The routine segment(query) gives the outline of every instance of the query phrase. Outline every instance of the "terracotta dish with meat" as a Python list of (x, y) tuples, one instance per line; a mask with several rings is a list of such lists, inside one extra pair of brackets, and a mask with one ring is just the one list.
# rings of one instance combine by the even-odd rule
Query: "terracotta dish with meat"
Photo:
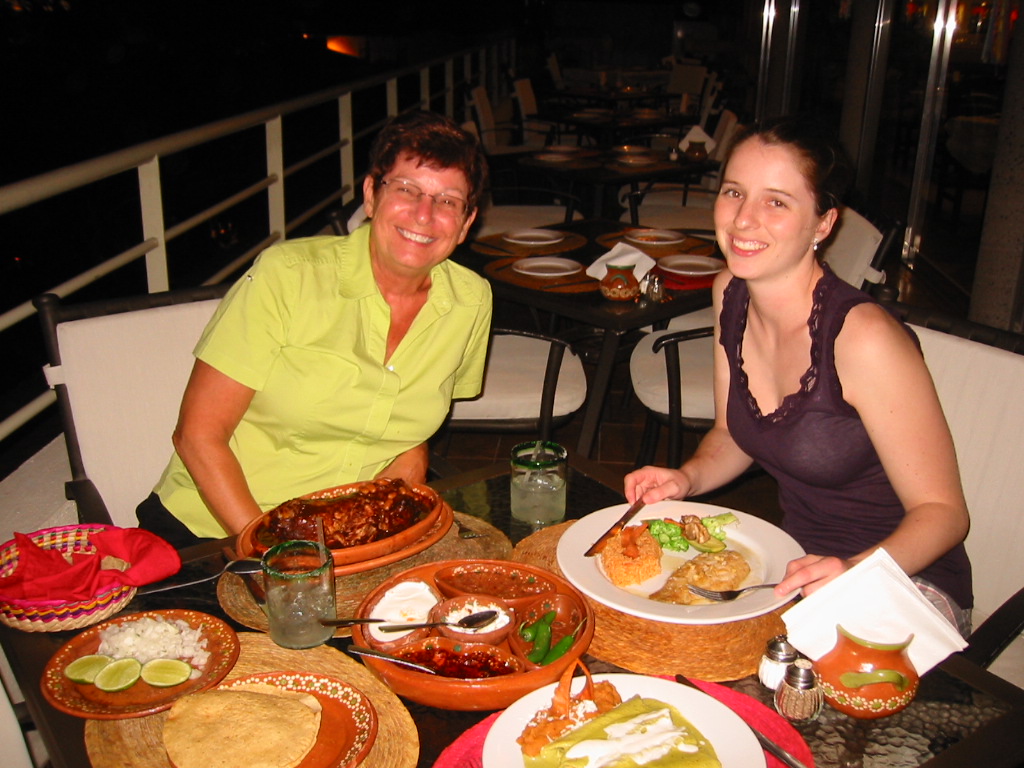
[(254, 541), (264, 550), (284, 540), (318, 540), (319, 528), (322, 523), (326, 546), (332, 549), (348, 548), (367, 544), (391, 537), (410, 528), (425, 518), (432, 510), (437, 501), (398, 479), (383, 478), (352, 486), (340, 495), (320, 497), (316, 494), (287, 501), (265, 514), (255, 532)]

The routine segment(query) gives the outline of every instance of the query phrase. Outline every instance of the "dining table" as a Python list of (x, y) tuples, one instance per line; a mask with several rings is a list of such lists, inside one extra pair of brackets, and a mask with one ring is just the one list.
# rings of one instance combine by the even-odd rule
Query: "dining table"
[(643, 184), (657, 182), (695, 183), (705, 174), (718, 169), (719, 162), (705, 158), (695, 160), (680, 151), (671, 156), (669, 148), (651, 148), (641, 143), (629, 144), (629, 138), (659, 133), (667, 126), (673, 127), (665, 135), (683, 137), (684, 130), (693, 121), (671, 118), (646, 120), (641, 123), (630, 121), (630, 131), (602, 127), (607, 119), (597, 112), (592, 118), (583, 113), (569, 123), (579, 129), (589, 126), (607, 133), (596, 146), (555, 145), (519, 155), (516, 160), (520, 167), (545, 178), (554, 187), (581, 198), (584, 214), (594, 217), (617, 218), (623, 210), (618, 194), (621, 188), (628, 185), (632, 193), (638, 191)]
[[(734, 674), (712, 675), (713, 682), (697, 679), (694, 684), (754, 725), (774, 722), (774, 733), (819, 768), (862, 765), (868, 768), (923, 766), (930, 768), (1010, 768), (1024, 761), (1024, 692), (956, 654), (923, 676), (917, 697), (903, 712), (874, 720), (855, 720), (827, 706), (816, 720), (793, 728), (770, 709), (772, 696), (748, 667)], [(158, 609), (192, 609), (224, 620), (237, 632), (242, 652), (226, 681), (243, 674), (282, 669), (333, 675), (363, 692), (374, 705), (379, 722), (375, 741), (359, 766), (462, 768), (480, 764), (480, 750), (501, 712), (438, 709), (399, 698), (345, 651), (351, 640), (341, 634), (319, 647), (298, 651), (278, 648), (230, 599), (233, 574), (224, 574), (216, 581), (135, 597), (122, 614)], [(365, 589), (416, 561), (493, 558), (544, 564), (559, 573), (553, 546), (581, 517), (623, 503), (619, 478), (600, 465), (574, 453), (570, 456), (566, 521), (539, 529), (511, 518), (509, 465), (504, 462), (434, 480), (431, 484), (454, 509), (456, 523), (442, 540), (412, 557), (359, 575)], [(26, 698), (27, 707), (48, 751), (53, 768), (170, 768), (160, 746), (159, 729), (166, 713), (123, 719), (84, 719), (55, 709), (41, 693), (40, 681), (49, 659), (78, 631), (26, 632), (2, 625), (0, 642)], [(691, 640), (703, 629), (614, 615), (607, 606), (597, 606), (595, 638), (583, 659), (592, 672), (632, 673), (673, 679), (674, 672), (687, 670), (687, 658), (697, 652), (683, 640), (668, 644), (666, 632), (688, 633)], [(183, 551), (183, 569), (167, 582), (182, 582), (220, 571), (236, 542), (226, 539), (206, 542)], [(345, 576), (336, 585), (343, 602), (356, 598)], [(480, 535), (463, 539), (460, 529)], [(665, 664), (651, 668), (652, 661), (661, 657)]]
[[(679, 254), (712, 255), (716, 245), (704, 235), (697, 237), (678, 230), (675, 242), (631, 242), (643, 229), (619, 221), (603, 219), (585, 219), (568, 223), (538, 224), (542, 231), (556, 233), (557, 241), (544, 243), (514, 243), (509, 240), (511, 233), (499, 233), (469, 240), (457, 249), (452, 258), (478, 272), (490, 281), (495, 297), (576, 324), (563, 332), (575, 341), (574, 348), (595, 364), (594, 374), (589, 383), (576, 451), (589, 457), (593, 451), (604, 403), (624, 339), (648, 327), (663, 328), (673, 317), (711, 306), (710, 286), (713, 275), (665, 281), (666, 289), (661, 301), (639, 300), (617, 301), (604, 298), (598, 280), (585, 274), (585, 268), (620, 243), (632, 245), (656, 261)], [(523, 273), (526, 258), (553, 257), (575, 266), (569, 274), (539, 276)]]

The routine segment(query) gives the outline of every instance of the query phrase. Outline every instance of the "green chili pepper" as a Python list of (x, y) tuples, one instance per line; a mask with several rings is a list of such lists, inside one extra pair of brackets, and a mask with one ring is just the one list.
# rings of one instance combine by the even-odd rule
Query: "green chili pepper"
[(531, 642), (535, 640), (538, 623), (532, 623), (534, 624), (525, 625), (525, 624), (520, 627), (520, 635), (525, 641)]
[(543, 659), (549, 651), (551, 639), (551, 624), (542, 621), (538, 623), (533, 650), (527, 655), (527, 659), (534, 664), (541, 664)]
[(564, 656), (572, 645), (575, 639), (574, 635), (569, 634), (563, 637), (553, 646), (549, 650), (544, 656), (540, 664), (545, 666)]

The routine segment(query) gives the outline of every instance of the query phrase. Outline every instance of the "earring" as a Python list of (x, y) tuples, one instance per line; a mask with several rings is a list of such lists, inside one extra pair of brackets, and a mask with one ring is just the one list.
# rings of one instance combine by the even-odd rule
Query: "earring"
[(814, 252), (817, 252), (819, 247), (818, 240), (816, 237), (812, 242), (812, 247)]

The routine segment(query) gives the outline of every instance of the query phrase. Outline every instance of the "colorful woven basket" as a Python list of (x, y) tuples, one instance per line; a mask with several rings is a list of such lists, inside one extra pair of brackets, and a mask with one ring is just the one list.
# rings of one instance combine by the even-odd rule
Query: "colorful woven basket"
[[(106, 619), (118, 612), (132, 599), (136, 591), (134, 586), (117, 585), (109, 587), (102, 592), (85, 600), (70, 602), (51, 600), (6, 599), (0, 596), (0, 621), (9, 626), (32, 632), (59, 631), (82, 628)], [(96, 549), (89, 541), (89, 535), (113, 528), (105, 525), (92, 524), (63, 526), (41, 530), (29, 535), (33, 542), (45, 549), (55, 549), (66, 555), (73, 553), (95, 553)], [(18, 565), (19, 553), (16, 541), (11, 539), (0, 547), (0, 576), (10, 575)], [(112, 557), (108, 567), (127, 568), (129, 564)]]

